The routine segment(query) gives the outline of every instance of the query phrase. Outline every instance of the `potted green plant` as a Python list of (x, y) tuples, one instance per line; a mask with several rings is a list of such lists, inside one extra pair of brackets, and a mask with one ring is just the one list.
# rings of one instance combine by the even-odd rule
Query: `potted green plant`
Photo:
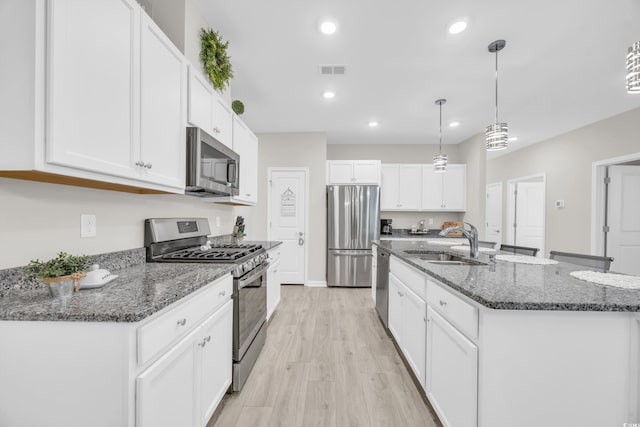
[(74, 288), (78, 292), (80, 285), (80, 279), (86, 275), (86, 271), (90, 265), (90, 257), (86, 255), (76, 256), (68, 254), (64, 252), (60, 252), (56, 257), (47, 261), (33, 260), (23, 269), (23, 279), (31, 282), (39, 279), (48, 285), (49, 292), (52, 297), (67, 296), (71, 294)]

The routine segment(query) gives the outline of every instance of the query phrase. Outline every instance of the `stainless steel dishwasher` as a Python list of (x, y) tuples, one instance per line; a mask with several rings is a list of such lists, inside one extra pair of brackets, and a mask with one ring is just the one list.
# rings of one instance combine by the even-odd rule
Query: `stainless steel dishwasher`
[(376, 308), (379, 316), (385, 327), (388, 327), (388, 307), (389, 267), (390, 254), (378, 248), (377, 255), (377, 269), (376, 292)]

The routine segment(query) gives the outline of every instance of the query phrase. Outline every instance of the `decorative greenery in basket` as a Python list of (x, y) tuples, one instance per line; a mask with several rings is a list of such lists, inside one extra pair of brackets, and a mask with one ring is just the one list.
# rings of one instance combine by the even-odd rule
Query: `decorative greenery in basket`
[(90, 257), (86, 255), (76, 256), (68, 254), (64, 252), (59, 252), (57, 257), (47, 261), (33, 260), (23, 268), (23, 278), (25, 281), (32, 282), (39, 278), (46, 283), (54, 283), (71, 280), (76, 281), (76, 290), (79, 290), (79, 280), (86, 275), (84, 272), (90, 265)]
[(214, 87), (219, 90), (223, 90), (233, 76), (233, 71), (227, 51), (229, 45), (228, 41), (224, 41), (218, 32), (210, 28), (206, 29), (201, 29), (201, 47), (200, 58), (203, 64), (204, 68), (210, 79)]
[(239, 116), (243, 114), (245, 110), (244, 104), (239, 100), (234, 100), (231, 106), (233, 111)]

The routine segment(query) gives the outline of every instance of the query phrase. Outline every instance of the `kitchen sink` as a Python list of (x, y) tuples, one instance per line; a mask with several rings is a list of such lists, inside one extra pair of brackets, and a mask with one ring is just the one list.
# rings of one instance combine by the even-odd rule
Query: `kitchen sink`
[(486, 263), (476, 260), (457, 255), (439, 251), (430, 251), (408, 250), (405, 253), (430, 263), (446, 265), (487, 265)]

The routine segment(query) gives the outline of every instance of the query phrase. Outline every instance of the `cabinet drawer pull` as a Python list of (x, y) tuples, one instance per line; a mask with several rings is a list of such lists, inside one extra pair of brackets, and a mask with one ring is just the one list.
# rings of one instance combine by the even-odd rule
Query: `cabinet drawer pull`
[(150, 163), (146, 163), (148, 164), (144, 164), (144, 167), (150, 169), (152, 168), (152, 164)]
[(144, 167), (145, 165), (146, 164), (142, 161), (138, 161), (134, 164), (137, 166)]
[(210, 335), (208, 336), (203, 340), (208, 343), (209, 342), (211, 341), (211, 337)]
[(404, 293), (400, 291), (397, 291), (397, 292), (400, 297), (404, 296)]
[(177, 325), (181, 326), (185, 326), (187, 322), (187, 319), (185, 318), (182, 319), (177, 321)]
[(226, 291), (222, 291), (218, 294), (221, 296), (225, 296), (226, 295)]
[(442, 300), (439, 300), (440, 307), (441, 306), (446, 306), (447, 304), (447, 302)]
[(214, 127), (213, 129), (214, 133), (218, 134), (219, 132), (220, 134), (220, 129), (218, 127)]

